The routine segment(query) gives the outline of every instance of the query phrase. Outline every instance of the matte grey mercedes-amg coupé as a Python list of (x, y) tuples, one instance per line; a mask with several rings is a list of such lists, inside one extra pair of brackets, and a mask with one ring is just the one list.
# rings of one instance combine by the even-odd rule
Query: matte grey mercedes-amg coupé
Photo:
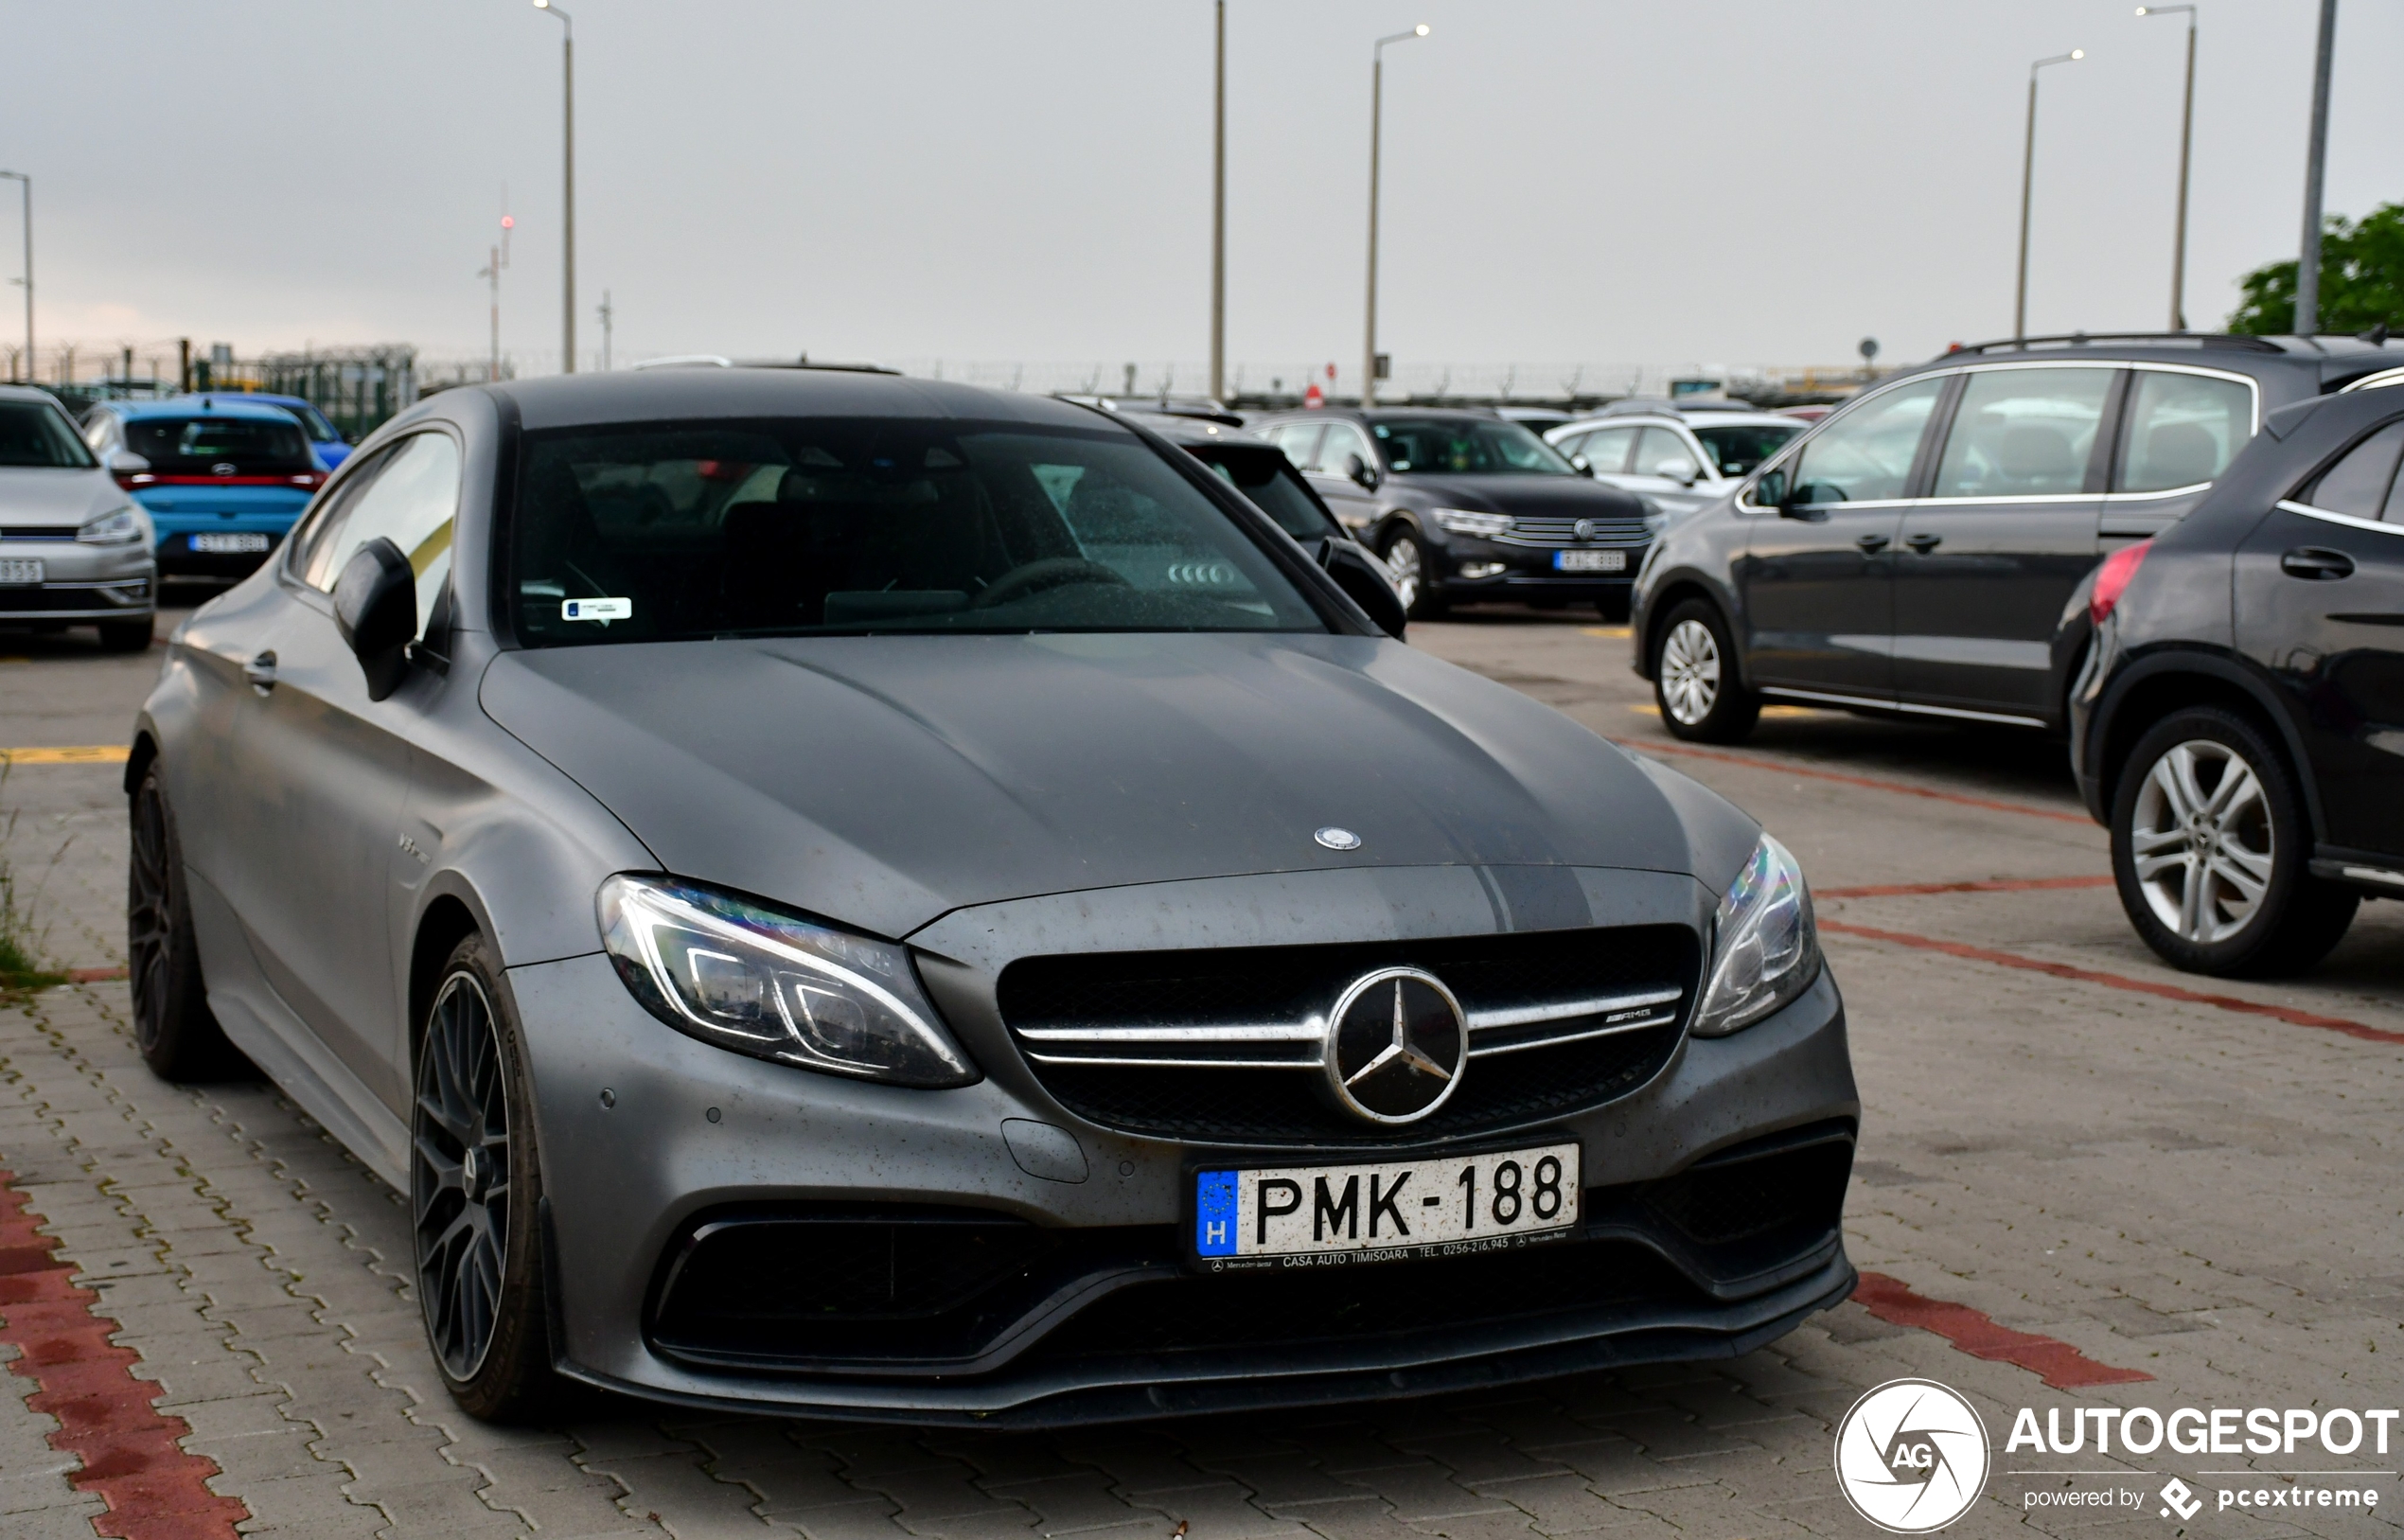
[(709, 368), (448, 390), (396, 417), (336, 473), (277, 557), (180, 628), (133, 740), (130, 920), (139, 1044), (167, 1077), (256, 1066), (410, 1200), (426, 1331), (452, 1394), (477, 1415), (522, 1413), (561, 1378), (690, 1405), (917, 1421), (1041, 1424), (1429, 1392), (1630, 1362), (1741, 1353), (1844, 1298), (1854, 1283), (1837, 1228), (1859, 1115), (1841, 1011), (1794, 860), (1723, 799), (1509, 689), (1409, 649), (1384, 577), (1342, 541), (1302, 546), (1207, 467), (1124, 420), (1064, 402), (858, 372)]

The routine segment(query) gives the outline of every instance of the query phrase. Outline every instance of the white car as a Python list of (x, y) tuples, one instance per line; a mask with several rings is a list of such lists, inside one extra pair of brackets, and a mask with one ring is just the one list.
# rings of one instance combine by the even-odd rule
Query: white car
[(1635, 492), (1661, 507), (1666, 522), (1718, 500), (1809, 424), (1790, 416), (1745, 408), (1688, 408), (1631, 402), (1617, 404), (1600, 415), (1568, 423), (1544, 435), (1566, 455), (1584, 461), (1594, 479)]
[(53, 396), (33, 387), (0, 385), (0, 624), (48, 628), (96, 624), (104, 648), (114, 651), (140, 650), (151, 645), (155, 582), (151, 521), (96, 458)]

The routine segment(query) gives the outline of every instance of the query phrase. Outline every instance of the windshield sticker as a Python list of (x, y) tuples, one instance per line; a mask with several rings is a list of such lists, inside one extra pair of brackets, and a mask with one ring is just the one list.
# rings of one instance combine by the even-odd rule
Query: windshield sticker
[(565, 599), (562, 604), (562, 617), (567, 620), (607, 622), (630, 618), (632, 613), (632, 599), (625, 597)]

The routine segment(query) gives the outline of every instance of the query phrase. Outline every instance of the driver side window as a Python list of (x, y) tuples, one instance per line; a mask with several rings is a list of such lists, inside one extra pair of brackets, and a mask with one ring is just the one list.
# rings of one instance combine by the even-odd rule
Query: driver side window
[(1805, 445), (1789, 469), (1794, 484), (1795, 504), (1805, 506), (1902, 499), (1926, 426), (1947, 381), (1938, 376), (1896, 388), (1836, 417)]
[(1349, 422), (1331, 422), (1318, 452), (1317, 469), (1323, 474), (1341, 478), (1347, 473), (1346, 459), (1347, 455), (1359, 455), (1364, 466), (1374, 468), (1378, 462), (1365, 436)]

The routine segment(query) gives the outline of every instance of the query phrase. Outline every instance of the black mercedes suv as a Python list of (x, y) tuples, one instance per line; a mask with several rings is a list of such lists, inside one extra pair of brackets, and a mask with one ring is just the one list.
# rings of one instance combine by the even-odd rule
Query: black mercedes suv
[(1729, 742), (1750, 731), (1762, 698), (2060, 730), (2072, 676), (2089, 645), (2089, 622), (2073, 595), (2105, 555), (2170, 527), (2196, 506), (2269, 415), (2404, 362), (2404, 347), (2378, 339), (2175, 335), (2030, 339), (1962, 348), (1870, 388), (1765, 462), (1726, 499), (1670, 526), (1635, 581), (1635, 668), (1653, 681), (1666, 726), (1678, 736)]
[(2276, 410), (2195, 512), (2170, 531), (2113, 553), (2095, 575), (2085, 607), (2095, 622), (2095, 646), (2070, 697), (2073, 760), (2089, 810), (2111, 828), (2113, 869), (2123, 905), (2141, 938), (2170, 963), (2196, 972), (2263, 975), (2295, 971), (2322, 959), (2345, 932), (2361, 895), (2404, 895), (2404, 367), (2361, 381), (2339, 394)]

